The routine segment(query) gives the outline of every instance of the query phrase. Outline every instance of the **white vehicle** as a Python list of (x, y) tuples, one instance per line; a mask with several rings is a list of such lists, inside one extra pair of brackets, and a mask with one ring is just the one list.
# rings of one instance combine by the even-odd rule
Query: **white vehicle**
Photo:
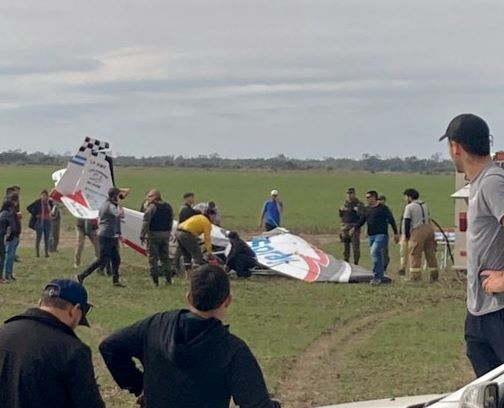
[(452, 393), (443, 395), (425, 395), (357, 402), (347, 403), (322, 407), (319, 408), (427, 408), (499, 408), (504, 406), (504, 365), (502, 365), (458, 390)]

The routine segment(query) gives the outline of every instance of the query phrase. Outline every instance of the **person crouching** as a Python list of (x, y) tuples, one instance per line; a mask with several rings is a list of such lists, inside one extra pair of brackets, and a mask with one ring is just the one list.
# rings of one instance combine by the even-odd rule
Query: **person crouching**
[(236, 231), (229, 231), (228, 237), (231, 245), (231, 249), (226, 261), (226, 271), (234, 270), (238, 277), (250, 277), (252, 268), (257, 265), (257, 259), (254, 252), (245, 241), (242, 240)]

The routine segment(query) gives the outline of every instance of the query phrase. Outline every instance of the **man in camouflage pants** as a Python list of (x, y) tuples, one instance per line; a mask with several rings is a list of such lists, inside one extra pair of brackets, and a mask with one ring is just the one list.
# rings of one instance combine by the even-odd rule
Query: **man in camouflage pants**
[(146, 241), (151, 276), (155, 286), (159, 286), (159, 278), (160, 272), (166, 277), (166, 284), (171, 284), (171, 278), (172, 274), (169, 256), (169, 240), (173, 222), (173, 210), (169, 203), (163, 201), (158, 190), (151, 190), (147, 195), (148, 204), (144, 215), (140, 238), (142, 243)]
[(339, 210), (339, 214), (341, 221), (341, 227), (340, 238), (344, 245), (344, 260), (349, 263), (350, 257), (350, 251), (352, 246), (354, 258), (354, 264), (358, 265), (360, 258), (360, 228), (354, 228), (358, 221), (362, 213), (364, 206), (362, 202), (356, 197), (355, 188), (351, 187), (347, 191), (347, 197), (341, 208)]

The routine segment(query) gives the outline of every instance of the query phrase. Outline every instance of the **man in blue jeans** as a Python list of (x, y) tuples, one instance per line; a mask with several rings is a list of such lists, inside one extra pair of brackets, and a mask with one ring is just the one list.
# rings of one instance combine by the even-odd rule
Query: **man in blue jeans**
[(374, 190), (366, 192), (366, 197), (368, 204), (355, 228), (359, 228), (367, 223), (368, 236), (370, 251), (373, 262), (373, 272), (374, 276), (370, 283), (372, 285), (381, 285), (384, 276), (385, 264), (385, 250), (388, 244), (388, 225), (390, 224), (394, 232), (394, 239), (395, 243), (399, 243), (399, 238), (397, 226), (394, 218), (389, 208), (378, 201), (378, 193)]

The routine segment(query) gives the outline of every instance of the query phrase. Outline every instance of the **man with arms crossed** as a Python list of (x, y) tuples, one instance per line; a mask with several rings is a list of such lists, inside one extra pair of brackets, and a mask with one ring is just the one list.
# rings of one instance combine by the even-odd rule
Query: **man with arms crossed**
[[(107, 366), (118, 385), (140, 397), (138, 402), (147, 408), (175, 408), (179, 407), (218, 408), (228, 408), (232, 396), (236, 405), (245, 408), (279, 408), (280, 404), (270, 399), (261, 370), (253, 354), (244, 341), (232, 334), (222, 322), (231, 303), (230, 284), (228, 276), (221, 267), (206, 265), (194, 270), (190, 279), (190, 290), (187, 296), (189, 308), (158, 313), (121, 330), (113, 334), (101, 343), (100, 350)], [(142, 363), (143, 371), (139, 370), (135, 364), (134, 357)]]
[(504, 294), (494, 294), (498, 289), (496, 283), (502, 277), (504, 266), (504, 231), (503, 227), (504, 207), (504, 170), (492, 161), (490, 154), (490, 135), (488, 126), (484, 120), (474, 114), (461, 114), (451, 121), (445, 134), (439, 140), (448, 139), (449, 152), (457, 171), (465, 174), (470, 183), (468, 212), (467, 247), (467, 314), (465, 324), (465, 336), (468, 357), (478, 377), (504, 363), (504, 344), (502, 337), (504, 330)]

